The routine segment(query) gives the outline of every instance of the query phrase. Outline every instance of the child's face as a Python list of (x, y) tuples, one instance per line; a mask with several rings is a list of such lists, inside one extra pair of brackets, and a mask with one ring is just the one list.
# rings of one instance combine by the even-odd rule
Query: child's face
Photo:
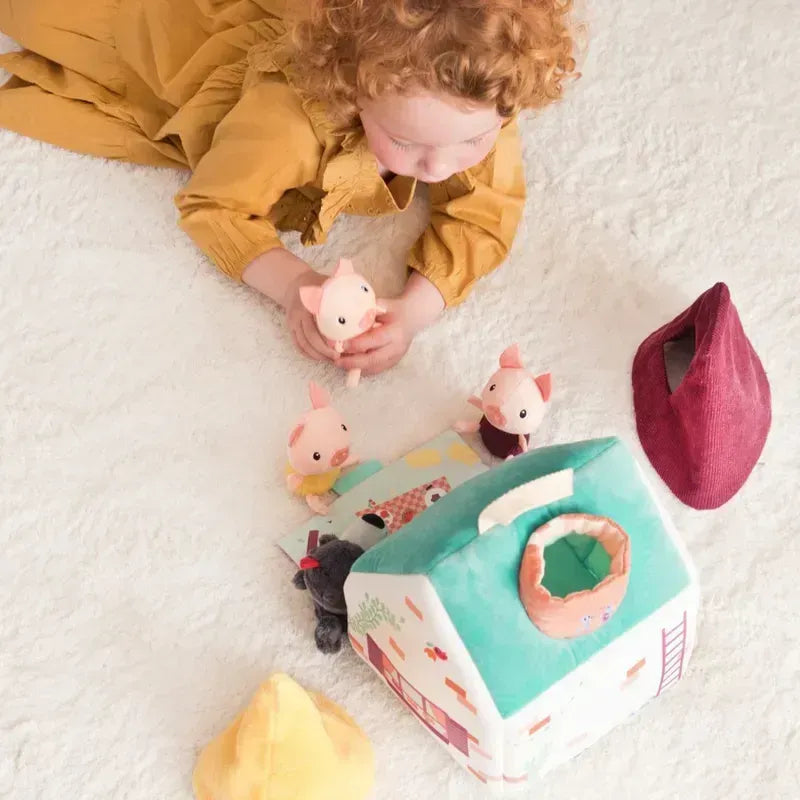
[(383, 168), (395, 174), (412, 177), (427, 183), (440, 182), (481, 162), (493, 148), (503, 121), (493, 106), (460, 106), (454, 98), (429, 94), (418, 94), (407, 96), (388, 96), (361, 102), (361, 118), (370, 149)]

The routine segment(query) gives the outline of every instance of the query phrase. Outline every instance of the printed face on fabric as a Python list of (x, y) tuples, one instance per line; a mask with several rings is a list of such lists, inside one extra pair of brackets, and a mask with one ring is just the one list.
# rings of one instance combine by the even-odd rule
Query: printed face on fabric
[(379, 504), (371, 504), (369, 508), (357, 512), (358, 516), (364, 518), (368, 516), (380, 518), (390, 534), (395, 532), (410, 522), (419, 514), (431, 506), (445, 495), (451, 491), (451, 487), (446, 477), (442, 477), (420, 486), (403, 494)]

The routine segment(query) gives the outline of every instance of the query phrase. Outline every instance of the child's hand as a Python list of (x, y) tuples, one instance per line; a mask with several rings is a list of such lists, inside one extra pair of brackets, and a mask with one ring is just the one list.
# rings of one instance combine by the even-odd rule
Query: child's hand
[(334, 361), (338, 359), (338, 355), (322, 336), (319, 331), (314, 317), (303, 305), (301, 301), (299, 291), (302, 286), (315, 285), (321, 285), (327, 277), (310, 269), (298, 277), (290, 286), (286, 296), (285, 307), (288, 326), (296, 347), (308, 357), (314, 360), (329, 360)]
[(315, 360), (335, 360), (338, 356), (319, 333), (314, 318), (304, 307), (300, 299), (299, 291), (302, 286), (321, 285), (327, 278), (315, 271), (304, 261), (283, 248), (276, 247), (259, 256), (250, 263), (243, 273), (243, 281), (247, 284), (279, 304), (285, 311), (289, 329), (296, 346), (303, 354)]
[(386, 313), (378, 316), (376, 327), (346, 343), (344, 355), (336, 360), (336, 364), (346, 370), (359, 369), (365, 374), (377, 374), (390, 368), (399, 362), (408, 350), (415, 336), (439, 316), (444, 307), (444, 303), (437, 289), (426, 279), (415, 272), (410, 279), (402, 296), (396, 299), (381, 301), (386, 308)]
[(360, 369), (365, 374), (376, 374), (386, 370), (398, 363), (407, 351), (417, 331), (410, 326), (407, 316), (403, 314), (403, 299), (383, 301), (387, 312), (378, 316), (377, 325), (369, 331), (345, 343), (344, 354), (335, 362), (345, 370)]

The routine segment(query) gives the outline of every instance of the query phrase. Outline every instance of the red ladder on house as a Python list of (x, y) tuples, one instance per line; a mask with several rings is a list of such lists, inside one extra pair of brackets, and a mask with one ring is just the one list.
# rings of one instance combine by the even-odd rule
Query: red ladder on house
[(662, 628), (662, 673), (657, 695), (659, 695), (668, 688), (679, 681), (682, 676), (686, 646), (687, 620), (687, 614), (684, 610), (681, 622), (675, 627), (669, 630)]

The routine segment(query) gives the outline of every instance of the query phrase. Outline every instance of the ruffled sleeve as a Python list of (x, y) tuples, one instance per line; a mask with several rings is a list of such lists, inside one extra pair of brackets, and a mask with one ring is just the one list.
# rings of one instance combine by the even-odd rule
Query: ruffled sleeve
[(210, 148), (197, 164), (192, 177), (176, 198), (181, 227), (214, 262), (222, 272), (239, 281), (250, 262), (258, 256), (281, 245), (275, 227), (269, 219), (270, 210), (287, 190), (305, 185), (316, 178), (323, 149), (297, 95), (281, 74), (253, 72), (246, 78), (241, 97), (216, 128)]
[(515, 119), (503, 128), (493, 151), (477, 166), (430, 187), (431, 222), (409, 254), (409, 266), (429, 279), (439, 290), (448, 306), (455, 305), (466, 299), (477, 280), (496, 269), (507, 256), (521, 218), (525, 197), (525, 185), (517, 124)]

